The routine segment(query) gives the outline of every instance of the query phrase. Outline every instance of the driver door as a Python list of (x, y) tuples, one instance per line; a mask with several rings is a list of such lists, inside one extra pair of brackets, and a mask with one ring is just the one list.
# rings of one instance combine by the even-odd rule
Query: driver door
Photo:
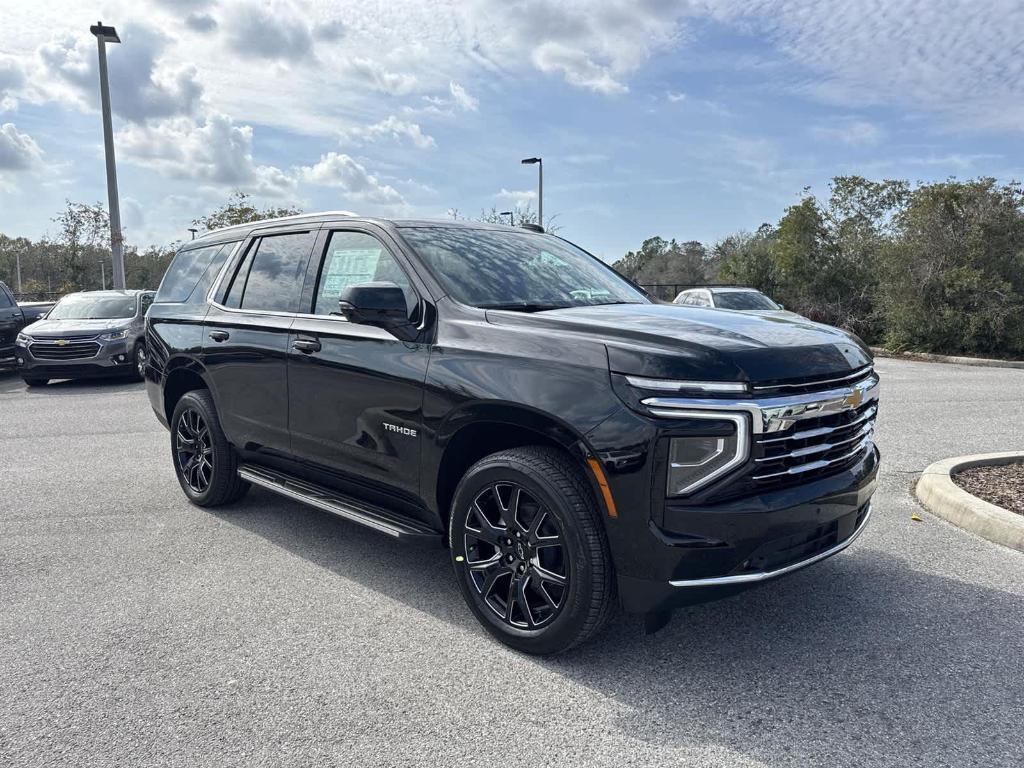
[(351, 323), (338, 313), (340, 292), (351, 284), (389, 280), (403, 289), (412, 319), (421, 311), (419, 296), (405, 267), (385, 243), (381, 235), (369, 229), (346, 228), (322, 232), (310, 266), (302, 313), (297, 316), (290, 330), (288, 352), (289, 426), (293, 456), (348, 480), (392, 493), (418, 497), (423, 390), (430, 345), (400, 340), (384, 329)]

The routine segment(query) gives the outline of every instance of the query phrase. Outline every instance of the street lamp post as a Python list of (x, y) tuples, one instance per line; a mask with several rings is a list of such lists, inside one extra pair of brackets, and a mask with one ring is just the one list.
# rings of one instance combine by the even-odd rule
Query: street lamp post
[(105, 26), (100, 21), (89, 29), (97, 37), (98, 47), (100, 86), (105, 152), (110, 225), (113, 274), (113, 288), (122, 290), (126, 287), (123, 254), (123, 247), (120, 218), (113, 138), (106, 52), (106, 42), (121, 43), (115, 27)]
[(509, 215), (509, 220), (510, 226), (514, 226), (514, 211), (503, 211), (505, 212), (500, 212), (500, 216)]
[(538, 157), (526, 158), (521, 160), (521, 164), (528, 165), (537, 164), (539, 173), (538, 180), (538, 222), (541, 227), (544, 227), (543, 212), (543, 169), (542, 158)]
[(195, 240), (198, 229), (196, 228), (188, 228), (188, 230), (191, 234), (191, 240)]

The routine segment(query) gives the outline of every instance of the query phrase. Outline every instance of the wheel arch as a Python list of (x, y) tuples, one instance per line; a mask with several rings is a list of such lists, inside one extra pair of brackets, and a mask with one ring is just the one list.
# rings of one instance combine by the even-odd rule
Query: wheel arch
[(592, 488), (596, 489), (596, 483), (586, 464), (590, 449), (583, 436), (571, 427), (553, 415), (518, 404), (506, 403), (474, 403), (463, 407), (447, 417), (435, 434), (437, 466), (427, 468), (426, 480), (433, 483), (425, 495), (432, 500), (442, 523), (447, 527), (450, 507), (458, 483), (472, 465), (484, 457), (502, 450), (529, 445), (544, 445), (558, 449), (570, 456)]
[(182, 396), (188, 392), (200, 389), (206, 389), (214, 396), (213, 389), (210, 385), (205, 369), (197, 362), (189, 359), (180, 358), (169, 360), (165, 370), (163, 386), (163, 407), (165, 416), (169, 425), (176, 405)]

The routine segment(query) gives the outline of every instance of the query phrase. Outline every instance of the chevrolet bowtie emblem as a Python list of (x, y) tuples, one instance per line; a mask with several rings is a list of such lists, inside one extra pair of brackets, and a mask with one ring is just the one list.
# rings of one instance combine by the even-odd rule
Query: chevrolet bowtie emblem
[(54, 342), (54, 343), (59, 346), (64, 346), (69, 345), (70, 341), (66, 339), (59, 339)]
[(853, 408), (859, 407), (863, 399), (863, 391), (857, 387), (850, 394), (846, 396), (845, 401), (846, 404)]

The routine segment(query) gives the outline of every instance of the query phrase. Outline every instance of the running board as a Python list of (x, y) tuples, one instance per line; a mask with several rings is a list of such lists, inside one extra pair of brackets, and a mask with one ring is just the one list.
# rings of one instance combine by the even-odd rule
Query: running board
[(278, 471), (252, 465), (241, 465), (238, 470), (239, 476), (246, 481), (284, 496), (334, 514), (403, 541), (441, 546), (442, 542), (441, 534), (423, 524), (377, 506), (345, 496), (337, 492)]

